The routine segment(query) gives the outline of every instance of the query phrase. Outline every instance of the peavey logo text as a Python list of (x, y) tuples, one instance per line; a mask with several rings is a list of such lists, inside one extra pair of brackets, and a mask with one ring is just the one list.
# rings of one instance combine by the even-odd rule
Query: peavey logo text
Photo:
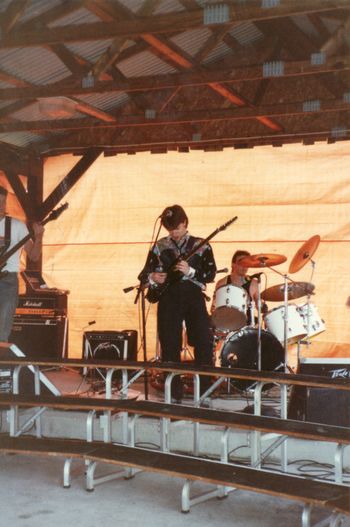
[(350, 378), (350, 370), (346, 368), (339, 368), (341, 369), (330, 370), (331, 378), (335, 378), (339, 377), (344, 378)]

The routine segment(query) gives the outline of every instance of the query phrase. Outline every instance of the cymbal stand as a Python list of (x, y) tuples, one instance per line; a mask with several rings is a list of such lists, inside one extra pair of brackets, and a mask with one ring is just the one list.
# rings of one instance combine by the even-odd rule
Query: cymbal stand
[[(306, 328), (307, 334), (305, 340), (298, 341), (297, 352), (297, 364), (299, 370), (300, 362), (300, 345), (305, 344), (308, 349), (311, 343), (309, 338), (310, 330), (310, 320), (311, 316), (310, 311), (310, 305), (311, 293), (307, 293), (307, 300), (306, 304), (307, 308), (306, 313), (306, 321), (307, 319)], [(312, 267), (311, 272), (311, 276), (309, 281), (312, 285), (313, 276), (315, 271), (316, 262), (314, 260), (310, 259), (311, 265)]]
[(257, 277), (258, 285), (258, 303), (257, 307), (258, 313), (258, 367), (258, 371), (261, 371), (262, 367), (261, 352), (261, 328), (262, 325), (261, 320), (261, 274)]
[(296, 282), (286, 274), (284, 274), (273, 268), (269, 267), (270, 271), (271, 270), (282, 277), (283, 277), (284, 283), (283, 289), (284, 293), (284, 313), (283, 317), (284, 323), (284, 339), (283, 343), (285, 352), (284, 357), (284, 369), (287, 374), (289, 371), (287, 363), (288, 353), (288, 337), (287, 339), (288, 331), (288, 281), (293, 283)]

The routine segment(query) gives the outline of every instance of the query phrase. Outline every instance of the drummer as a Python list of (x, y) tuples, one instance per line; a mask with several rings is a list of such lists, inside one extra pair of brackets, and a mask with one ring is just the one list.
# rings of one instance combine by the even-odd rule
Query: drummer
[[(211, 307), (211, 314), (215, 311), (216, 292), (219, 288), (230, 284), (241, 287), (248, 293), (250, 301), (253, 301), (256, 307), (258, 307), (258, 282), (256, 278), (251, 279), (247, 273), (249, 269), (239, 263), (245, 257), (250, 256), (250, 252), (243, 250), (236, 250), (232, 257), (231, 264), (231, 273), (219, 280), (216, 284)], [(250, 324), (250, 312), (248, 309), (248, 324)]]

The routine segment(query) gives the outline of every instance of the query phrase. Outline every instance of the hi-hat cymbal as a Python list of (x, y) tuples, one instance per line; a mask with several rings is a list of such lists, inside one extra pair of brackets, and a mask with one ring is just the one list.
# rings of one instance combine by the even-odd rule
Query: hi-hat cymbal
[[(288, 284), (288, 300), (293, 300), (313, 293), (315, 287), (313, 284), (306, 282), (295, 282)], [(266, 301), (284, 301), (284, 284), (280, 284), (271, 287), (267, 289), (261, 293), (261, 298)]]
[(314, 235), (302, 245), (294, 256), (290, 264), (289, 269), (289, 273), (294, 273), (298, 271), (310, 260), (317, 249), (320, 242), (320, 235)]
[(283, 255), (266, 253), (262, 253), (260, 254), (253, 255), (242, 257), (237, 263), (245, 267), (259, 268), (264, 267), (270, 267), (278, 265), (286, 261), (287, 257)]

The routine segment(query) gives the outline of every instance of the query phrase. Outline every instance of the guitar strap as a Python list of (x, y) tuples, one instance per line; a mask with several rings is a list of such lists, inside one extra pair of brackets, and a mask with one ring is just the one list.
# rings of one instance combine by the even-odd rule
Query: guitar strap
[(4, 254), (6, 252), (10, 245), (11, 241), (11, 217), (9, 216), (5, 216), (5, 220), (4, 239), (4, 244), (0, 251), (0, 255)]

